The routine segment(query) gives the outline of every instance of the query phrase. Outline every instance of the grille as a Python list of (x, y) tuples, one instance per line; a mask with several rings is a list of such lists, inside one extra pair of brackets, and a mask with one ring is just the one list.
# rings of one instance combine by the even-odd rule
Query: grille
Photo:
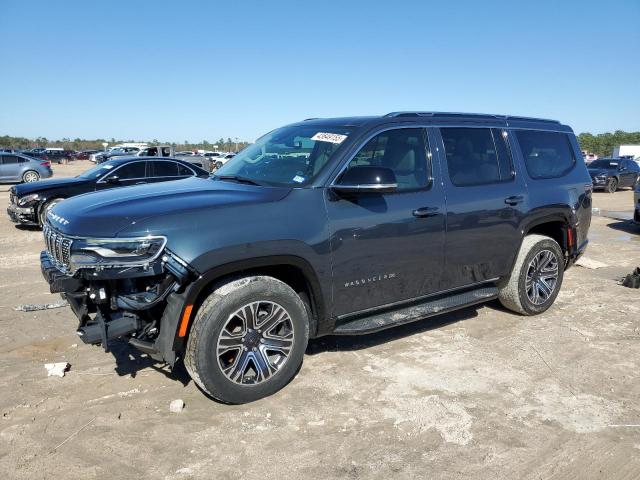
[(57, 232), (47, 224), (44, 224), (43, 230), (45, 245), (48, 255), (56, 266), (65, 271), (69, 269), (70, 255), (72, 240), (64, 236)]

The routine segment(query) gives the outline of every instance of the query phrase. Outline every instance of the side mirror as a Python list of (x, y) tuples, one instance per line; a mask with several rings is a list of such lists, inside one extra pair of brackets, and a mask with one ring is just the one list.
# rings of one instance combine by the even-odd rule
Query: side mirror
[(397, 190), (397, 181), (393, 170), (385, 167), (371, 166), (354, 166), (345, 171), (338, 183), (332, 186), (333, 190), (339, 193), (385, 193)]
[(120, 182), (120, 178), (116, 175), (112, 175), (106, 178), (106, 182), (110, 184), (119, 184)]

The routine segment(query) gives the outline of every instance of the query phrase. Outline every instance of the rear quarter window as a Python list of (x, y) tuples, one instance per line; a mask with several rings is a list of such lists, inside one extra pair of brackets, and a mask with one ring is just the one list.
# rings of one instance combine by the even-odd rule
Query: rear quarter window
[(529, 176), (534, 179), (557, 178), (563, 176), (573, 169), (576, 161), (572, 146), (566, 133), (558, 132), (553, 132), (526, 130), (515, 130), (515, 132), (525, 163)]

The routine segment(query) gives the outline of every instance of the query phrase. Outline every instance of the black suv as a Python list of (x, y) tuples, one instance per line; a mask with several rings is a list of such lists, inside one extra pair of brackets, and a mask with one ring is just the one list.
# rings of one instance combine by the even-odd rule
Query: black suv
[(588, 171), (592, 179), (594, 189), (603, 189), (609, 193), (616, 192), (618, 188), (629, 187), (634, 188), (640, 181), (640, 167), (635, 161), (623, 158), (603, 158), (591, 162), (588, 166)]
[(564, 271), (585, 251), (591, 218), (591, 182), (572, 129), (556, 121), (494, 115), (399, 112), (377, 117), (312, 119), (274, 130), (251, 145), (211, 176), (93, 193), (61, 202), (48, 212), (44, 233), (46, 249), (41, 255), (42, 271), (53, 292), (62, 292), (79, 319), (78, 335), (86, 342), (108, 347), (110, 339), (121, 338), (153, 357), (173, 364), (181, 357), (195, 382), (212, 397), (230, 403), (248, 402), (276, 392), (291, 380), (300, 367), (309, 338), (330, 334), (354, 335), (372, 332), (498, 298), (506, 308), (524, 315), (540, 314), (552, 305), (560, 289)]

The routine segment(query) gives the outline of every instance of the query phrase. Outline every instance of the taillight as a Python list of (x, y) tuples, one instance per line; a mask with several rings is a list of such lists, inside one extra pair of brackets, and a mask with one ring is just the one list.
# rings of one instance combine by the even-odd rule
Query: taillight
[(41, 166), (47, 167), (51, 167), (49, 166), (51, 165), (49, 161), (45, 161), (47, 162), (41, 162)]

